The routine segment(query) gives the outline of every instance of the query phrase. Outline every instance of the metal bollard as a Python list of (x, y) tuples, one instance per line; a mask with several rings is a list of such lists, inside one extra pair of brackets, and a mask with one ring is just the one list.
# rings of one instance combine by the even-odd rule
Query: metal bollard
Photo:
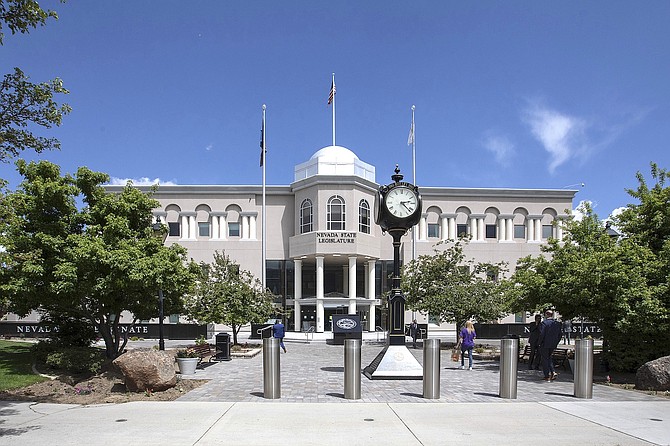
[(517, 399), (517, 381), (518, 359), (518, 338), (503, 338), (501, 341), (500, 364), (499, 394), (500, 398)]
[(591, 399), (593, 386), (593, 339), (576, 339), (575, 346), (574, 394), (574, 397), (581, 398)]
[(263, 339), (263, 368), (264, 390), (264, 398), (271, 399), (276, 399), (281, 398), (280, 362), (279, 347), (280, 340), (273, 337)]
[(361, 399), (361, 340), (357, 339), (345, 339), (344, 344), (344, 393), (345, 399)]
[(440, 339), (425, 339), (423, 345), (423, 397), (427, 399), (440, 399), (440, 365), (441, 361), (440, 350)]

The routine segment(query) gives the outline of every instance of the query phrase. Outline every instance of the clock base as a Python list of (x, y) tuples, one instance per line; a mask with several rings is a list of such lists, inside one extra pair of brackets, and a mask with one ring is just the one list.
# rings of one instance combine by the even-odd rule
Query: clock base
[(371, 363), (363, 369), (363, 373), (368, 379), (375, 380), (423, 380), (423, 368), (405, 345), (400, 346), (396, 345), (389, 345), (383, 349)]

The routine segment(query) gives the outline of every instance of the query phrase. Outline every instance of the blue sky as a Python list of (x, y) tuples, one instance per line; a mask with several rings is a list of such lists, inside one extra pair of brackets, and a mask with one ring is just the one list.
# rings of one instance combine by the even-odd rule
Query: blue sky
[[(670, 169), (670, 1), (570, 1), (335, 1), (193, 1), (165, 1), (70, 2), (43, 1), (41, 6), (56, 9), (61, 18), (24, 36), (7, 34), (0, 50), (0, 72), (6, 73), (18, 65), (36, 82), (59, 76), (71, 92), (65, 100), (74, 108), (61, 127), (44, 133), (61, 139), (63, 149), (39, 156), (59, 164), (69, 173), (84, 165), (119, 179), (147, 179), (180, 184), (260, 184), (259, 141), (263, 103), (267, 105), (267, 185), (286, 185), (292, 183), (294, 167), (331, 142), (331, 108), (326, 106), (333, 72), (336, 80), (337, 144), (351, 149), (364, 161), (377, 167), (377, 182), (388, 182), (396, 162), (411, 181), (412, 153), (407, 145), (412, 105), (416, 106), (417, 184), (424, 186), (579, 189), (575, 201), (591, 200), (601, 218), (632, 201), (624, 189), (635, 187), (637, 170), (649, 177), (650, 161)], [(16, 186), (18, 178), (12, 165), (0, 165), (0, 175)]]

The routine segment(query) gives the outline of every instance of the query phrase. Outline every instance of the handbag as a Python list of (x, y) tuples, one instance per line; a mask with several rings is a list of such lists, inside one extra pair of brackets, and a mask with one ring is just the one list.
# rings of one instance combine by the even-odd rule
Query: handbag
[(451, 356), (452, 361), (457, 362), (459, 361), (460, 357), (458, 349), (454, 348), (452, 351)]

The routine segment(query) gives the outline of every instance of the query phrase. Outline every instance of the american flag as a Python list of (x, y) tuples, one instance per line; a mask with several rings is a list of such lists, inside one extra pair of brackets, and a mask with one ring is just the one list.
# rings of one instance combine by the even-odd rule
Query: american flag
[(331, 86), (328, 102), (328, 106), (329, 105), (332, 103), (333, 103), (336, 92), (336, 87), (333, 79)]

